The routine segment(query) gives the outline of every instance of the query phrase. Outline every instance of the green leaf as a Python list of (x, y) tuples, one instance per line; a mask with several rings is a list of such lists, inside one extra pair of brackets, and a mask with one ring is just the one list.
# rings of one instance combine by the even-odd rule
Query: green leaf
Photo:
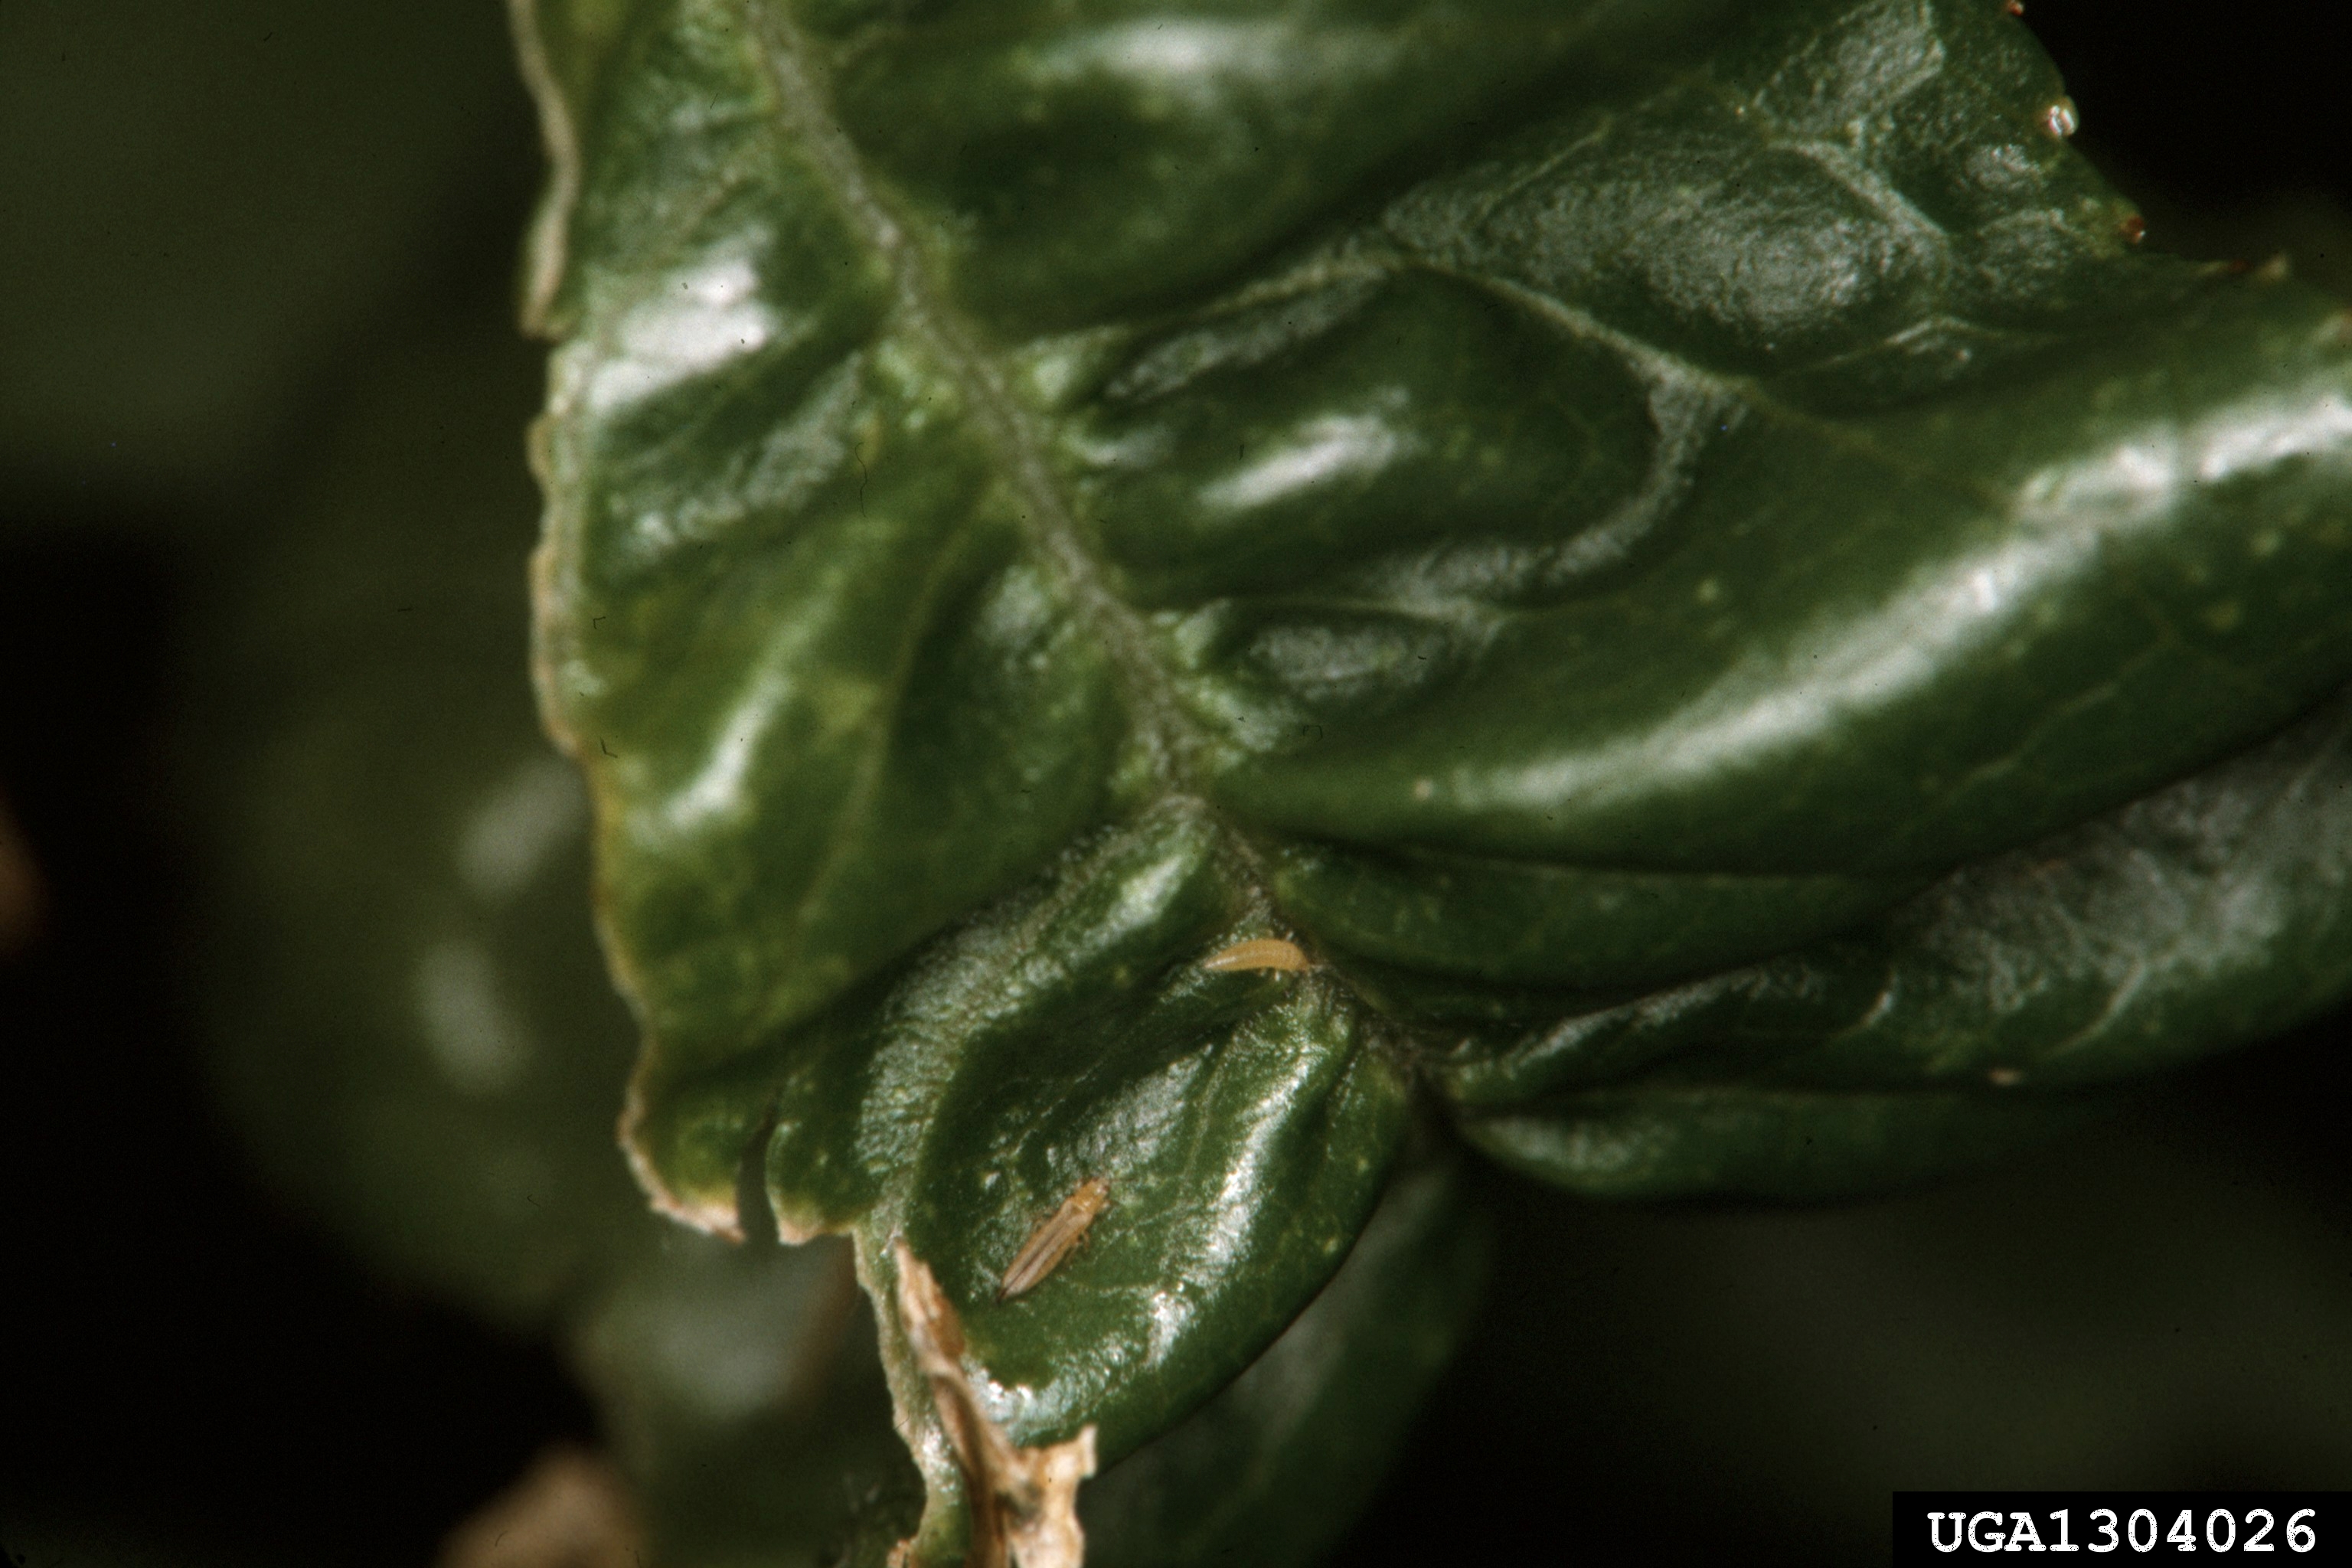
[(1081, 1498), (1090, 1562), (1105, 1568), (1159, 1568), (1202, 1563), (1240, 1568), (1315, 1561), (1343, 1531), (1375, 1485), (1423, 1395), (1453, 1354), (1477, 1301), (1491, 1239), (1481, 1214), (1467, 1205), (1459, 1177), (1443, 1164), (1423, 1163), (1402, 1173), (1338, 1275), (1264, 1355), (1203, 1407), (1087, 1488)]
[(256, 551), (200, 589), (180, 760), (205, 851), (199, 977), (211, 1074), (232, 1125), (281, 1197), (320, 1222), (373, 1271), (519, 1331), (556, 1339), (601, 1407), (604, 1431), (644, 1506), (653, 1550), (672, 1568), (805, 1567), (866, 1513), (911, 1515), (921, 1486), (898, 1440), (845, 1247), (728, 1246), (649, 1215), (614, 1145), (614, 1110), (627, 1078), (633, 1024), (604, 974), (587, 911), (587, 816), (575, 770), (550, 753), (531, 714), (520, 611), (532, 497), (510, 431), (532, 395), (533, 358), (493, 320), (412, 332), (401, 353), (368, 365), (320, 437), (292, 508), (262, 521)]
[[(1695, 1014), (1777, 952), (1902, 942), (2009, 854), (2244, 752), (2352, 676), (2337, 618), (2352, 573), (2352, 317), (2314, 290), (2139, 252), (2135, 214), (2063, 144), (2075, 112), (2031, 39), (1990, 0), (1796, 0), (1743, 8), (1398, 0), (1276, 6), (634, 0), (620, 11), (548, 1), (522, 17), (558, 168), (533, 254), (533, 319), (559, 337), (538, 454), (550, 505), (538, 572), (537, 673), (548, 723), (589, 773), (607, 945), (646, 1030), (626, 1135), (659, 1205), (728, 1232), (749, 1160), (788, 1234), (854, 1233), (866, 1286), (889, 1300), (889, 1239), (902, 1234), (955, 1299), (1002, 1421), (1024, 1444), (1097, 1425), (1111, 1455), (1181, 1419), (1276, 1337), (1335, 1268), (1385, 1181), (1419, 1060), (1490, 1147), (1592, 1186), (1563, 1140), (1666, 1149), (1626, 1191), (1853, 1186), (1984, 1142), (1984, 1108), (1888, 1036), (1790, 1067), (1846, 1025), (1801, 1017), (1778, 1050), (1715, 1029), (1677, 1079), (1622, 1008)], [(2118, 1065), (2151, 1066), (2340, 987), (2340, 963), (2284, 976), (2269, 952), (2169, 1014)], [(997, 1302), (994, 1284), (1032, 1230), (1085, 1180), (1111, 1192), (1085, 1244), (1029, 1295)], [(940, 1501), (958, 1484), (923, 1392), (883, 1324), (905, 1426)], [(1295, 939), (1322, 963), (1306, 974), (1206, 972), (1204, 956), (1254, 937)], [(1592, 1069), (1580, 1102), (1535, 1062), (1566, 1055)], [(2054, 1010), (2014, 1018), (2052, 1051)], [(1553, 1048), (1585, 1029), (1628, 1045)]]
[(1734, 1189), (1811, 1197), (1903, 1181), (2000, 1148), (2080, 1113), (2091, 1089), (2266, 1036), (2315, 1013), (2352, 985), (2352, 697), (2341, 696), (2268, 743), (2084, 826), (1960, 872), (1868, 928), (1737, 971), (1464, 1051), (1444, 1072), (1471, 1140), (1516, 1167), (1596, 1194), (1667, 1196)]
[(309, 439), (320, 372), (390, 326), (417, 294), (439, 287), (467, 234), (493, 237), (530, 175), (528, 131), (496, 12), (479, 0), (425, 0), (394, 7), (318, 7), (298, 0), (220, 0), (198, 9), (150, 0), (96, 5), (0, 5), (0, 466), (9, 497), (0, 531), (12, 541), (57, 526), (169, 524), (190, 539), (221, 539), (263, 512), (289, 453)]
[[(872, 1321), (858, 1303), (849, 1247), (699, 1237), (649, 1215), (614, 1144), (633, 1030), (604, 976), (587, 916), (586, 817), (576, 777), (534, 733), (518, 609), (530, 496), (506, 431), (529, 395), (530, 358), (492, 329), (421, 338), (370, 371), (322, 439), (295, 509), (263, 521), (261, 548), (205, 593), (182, 762), (206, 846), (202, 964), (211, 1070), (237, 1131), (283, 1197), (311, 1214), (373, 1269), (516, 1330), (554, 1336), (587, 1388), (667, 1568), (803, 1568), (852, 1541), (877, 1563), (919, 1517), (922, 1485), (894, 1427)], [(1373, 1483), (1463, 1325), (1482, 1273), (1484, 1235), (1444, 1163), (1423, 1159), (1401, 1172), (1331, 1283), (1267, 1351), (1202, 1409), (1108, 1471), (1087, 1500), (1094, 1563), (1161, 1563), (1177, 1540), (1213, 1542), (1220, 1561), (1272, 1565), (1306, 1562)], [(1068, 1263), (1073, 1279), (1104, 1265), (1091, 1254)]]
[[(968, 1339), (1001, 1390), (991, 1415), (1024, 1445), (1066, 1440), (1091, 1421), (1108, 1460), (1164, 1428), (1246, 1365), (1340, 1264), (1380, 1194), (1403, 1128), (1402, 1074), (1360, 1037), (1360, 1016), (1323, 980), (1204, 973), (1192, 961), (1248, 931), (1214, 856), (1215, 830), (1195, 813), (1171, 811), (1094, 845), (1045, 895), (1011, 900), (928, 952), (881, 1010), (845, 1005), (800, 1033), (776, 1082), (766, 1176), (789, 1235), (856, 1226), (869, 1282), (896, 1279), (877, 1243), (902, 1234), (960, 1305)], [(1110, 1205), (1077, 1251), (1031, 1295), (994, 1300), (999, 1279), (1029, 1235), (1085, 1180), (1108, 1181)], [(643, 1092), (687, 1124), (711, 1089), (699, 1080), (681, 1091), (647, 1077)], [(741, 1091), (722, 1079), (714, 1118)], [(648, 1137), (657, 1166), (686, 1168)]]
[(921, 1485), (893, 1427), (869, 1317), (862, 1310), (845, 1245), (836, 1240), (812, 1247), (737, 1247), (683, 1231), (640, 1214), (667, 1235), (663, 1245), (621, 1268), (564, 1325), (566, 1346), (640, 1500), (656, 1560), (668, 1568), (784, 1568), (821, 1563), (860, 1531), (903, 1535), (919, 1510)]
[(439, 331), (369, 366), (319, 437), (295, 494), (197, 611), (182, 757), (205, 849), (200, 978), (213, 1073), (231, 1118), (278, 1187), (381, 1268), (515, 1327), (541, 1323), (627, 1247), (658, 1237), (611, 1152), (612, 1108), (628, 1072), (632, 1024), (604, 977), (585, 911), (587, 807), (574, 773), (534, 734), (517, 619), (532, 498), (501, 428), (531, 397), (530, 361), (486, 339)]

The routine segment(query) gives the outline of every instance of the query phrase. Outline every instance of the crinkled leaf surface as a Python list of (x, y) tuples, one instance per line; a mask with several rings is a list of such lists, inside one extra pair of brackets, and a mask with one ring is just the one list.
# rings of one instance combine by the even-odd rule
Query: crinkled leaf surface
[[(1612, 1190), (1823, 1189), (1903, 1150), (1970, 1148), (2014, 1121), (2011, 1100), (1957, 1095), (1954, 1061), (2147, 1067), (2315, 1001), (2343, 966), (2280, 977), (2290, 946), (2252, 942), (2242, 963), (2149, 953), (2196, 925), (2127, 910), (2133, 875), (2162, 881), (2179, 912), (2234, 896), (2231, 812), (2292, 795), (2223, 763), (2318, 704), (2352, 669), (2352, 330), (2339, 303), (2265, 272), (2239, 277), (2139, 250), (2137, 218), (2063, 143), (2075, 116), (2048, 63), (1996, 0), (1795, 0), (1738, 8), (1455, 0), (862, 4), (856, 0), (541, 0), (520, 28), (558, 168), (530, 268), (533, 320), (559, 340), (539, 455), (551, 505), (539, 568), (539, 680), (549, 722), (590, 775), (608, 945), (646, 1029), (627, 1131), (646, 1184), (673, 1214), (725, 1231), (747, 1157), (789, 1231), (852, 1230), (872, 1288), (902, 1231), (959, 1302), (1002, 1418), (1023, 1443), (1064, 1439), (1092, 1419), (1113, 1455), (1182, 1416), (1267, 1343), (1337, 1266), (1385, 1179), (1418, 1054), (1480, 1141), (1527, 1165)], [(1113, 1194), (1086, 1244), (1031, 1295), (999, 1304), (991, 1287), (1031, 1228), (1087, 1177)], [(1323, 962), (1307, 975), (1203, 973), (1203, 954), (1256, 935), (1292, 936)], [(2208, 827), (2165, 838), (2148, 792), (2213, 767)], [(937, 1434), (902, 1376), (908, 1435), (936, 1487), (951, 1487)], [(2337, 898), (2324, 878), (2275, 908)]]
[[(1472, 1206), (1454, 1163), (1434, 1152), (1402, 1166), (1340, 1269), (1266, 1352), (1202, 1407), (1087, 1485), (1080, 1496), (1087, 1563), (1100, 1568), (1171, 1568), (1202, 1563), (1265, 1568), (1318, 1561), (1377, 1484), (1428, 1387), (1452, 1357), (1479, 1301), (1490, 1246), (1485, 1215)], [(858, 1565), (885, 1563), (896, 1542), (886, 1515), (876, 1519), (849, 1556)], [(950, 1509), (926, 1521), (939, 1535), (920, 1542), (925, 1550), (952, 1557), (961, 1522)]]
[[(181, 761), (209, 850), (202, 974), (215, 1080), (242, 1137), (286, 1198), (313, 1214), (373, 1268), (515, 1329), (553, 1334), (593, 1395), (663, 1568), (798, 1568), (883, 1557), (919, 1521), (923, 1487), (895, 1430), (870, 1319), (858, 1308), (847, 1246), (728, 1245), (648, 1215), (612, 1139), (632, 1040), (626, 1010), (606, 983), (587, 917), (586, 814), (576, 773), (549, 753), (532, 721), (517, 612), (530, 503), (510, 417), (530, 398), (530, 354), (487, 321), (457, 333), (426, 333), (371, 372), (323, 438), (299, 505), (261, 523), (262, 545), (198, 605), (195, 692)], [(1480, 1277), (1484, 1237), (1445, 1163), (1433, 1157), (1401, 1173), (1330, 1285), (1261, 1357), (1203, 1408), (1106, 1473), (1087, 1497), (1091, 1561), (1104, 1568), (1170, 1563), (1171, 1542), (1213, 1543), (1218, 1561), (1276, 1567), (1306, 1561), (1371, 1486), (1463, 1325)]]
[(2003, 1129), (2023, 1135), (2067, 1115), (2091, 1089), (2284, 1028), (2352, 988), (2352, 698), (2339, 697), (2266, 744), (2079, 827), (1964, 870), (1865, 929), (1724, 974), (1464, 1048), (1444, 1071), (1473, 1140), (1508, 1162), (1586, 1191), (1676, 1196), (1729, 1186), (1808, 1196), (1859, 1188), (1932, 1172)]

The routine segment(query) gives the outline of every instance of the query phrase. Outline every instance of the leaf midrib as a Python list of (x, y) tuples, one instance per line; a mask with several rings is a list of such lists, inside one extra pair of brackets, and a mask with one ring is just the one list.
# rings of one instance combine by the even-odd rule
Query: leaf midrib
[(1108, 656), (1162, 796), (1183, 796), (1210, 805), (1201, 777), (1210, 737), (1187, 711), (1152, 651), (1144, 620), (1112, 590), (1080, 540), (1074, 512), (1052, 480), (1043, 440), (969, 328), (942, 297), (925, 268), (923, 255), (868, 179), (855, 144), (835, 116), (805, 39), (780, 5), (740, 0), (755, 52), (797, 142), (867, 247), (889, 266), (896, 316), (930, 352), (976, 415), (975, 424), (1024, 507), (1020, 521), (1034, 553), (1058, 575), (1081, 621)]
[[(881, 195), (850, 135), (832, 110), (829, 92), (808, 41), (782, 6), (740, 0), (748, 37), (796, 141), (862, 240), (890, 269), (896, 317), (927, 347), (975, 413), (974, 424), (1024, 508), (1020, 522), (1035, 555), (1057, 574), (1082, 623), (1108, 658), (1162, 798), (1187, 798), (1207, 808), (1265, 890), (1256, 845), (1220, 810), (1205, 784), (1216, 740), (1185, 705), (1155, 653), (1146, 618), (1116, 593), (1082, 540), (1073, 510), (1052, 478), (1045, 441), (981, 343), (983, 336), (962, 320), (929, 275), (921, 247)], [(1607, 349), (1638, 374), (1692, 385), (1769, 424), (1792, 428), (1905, 479), (1939, 489), (1993, 512), (2006, 511), (2013, 498), (2001, 489), (1895, 451), (1847, 423), (1810, 415), (1769, 395), (1756, 378), (1711, 371), (1656, 345), (1645, 343), (1540, 290), (1416, 257), (1413, 264), (1493, 295), (1576, 339)], [(1769, 138), (1776, 127), (1751, 122), (1746, 129)]]
[[(1221, 739), (1186, 705), (1155, 648), (1149, 618), (1121, 597), (1086, 545), (1074, 508), (1056, 484), (1037, 416), (1013, 395), (981, 331), (966, 321), (931, 274), (925, 247), (886, 196), (831, 103), (828, 74), (786, 8), (759, 0), (737, 0), (734, 9), (773, 98), (790, 151), (804, 157), (865, 248), (884, 261), (890, 274), (891, 317), (930, 357), (972, 412), (971, 426), (1020, 507), (1019, 525), (1033, 559), (1057, 578), (1076, 619), (1109, 665), (1129, 721), (1129, 736), (1148, 762), (1154, 802), (1193, 804), (1216, 826), (1223, 857), (1258, 910), (1274, 909), (1267, 846), (1222, 809), (1208, 785)], [(1870, 432), (1794, 407), (1768, 392), (1759, 378), (1712, 370), (1608, 325), (1593, 314), (1540, 289), (1415, 254), (1402, 264), (1453, 279), (1548, 323), (1552, 330), (1608, 351), (1646, 382), (1680, 384), (1766, 423), (1801, 431), (1827, 447), (1997, 513), (2014, 500), (2005, 490), (1891, 449)], [(1752, 120), (1744, 128), (1769, 140), (1779, 128)]]

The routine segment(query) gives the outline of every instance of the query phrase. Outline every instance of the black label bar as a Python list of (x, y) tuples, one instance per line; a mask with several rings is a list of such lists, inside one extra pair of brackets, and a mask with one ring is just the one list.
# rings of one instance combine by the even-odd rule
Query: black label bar
[(2352, 1563), (2352, 1513), (2344, 1492), (1906, 1492), (1893, 1494), (1893, 1562), (1897, 1568), (1992, 1560), (2017, 1563), (2036, 1557), (2050, 1568), (2155, 1560), (2287, 1564)]

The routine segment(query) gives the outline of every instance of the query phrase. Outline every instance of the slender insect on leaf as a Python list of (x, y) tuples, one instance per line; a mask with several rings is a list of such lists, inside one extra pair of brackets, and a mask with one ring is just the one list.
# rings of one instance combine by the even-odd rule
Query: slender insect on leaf
[[(967, 1343), (954, 1308), (931, 1272), (899, 1238), (893, 1243), (898, 1312), (909, 1348), (928, 1384), (973, 1508), (966, 1568), (1083, 1568), (1086, 1538), (1076, 1512), (1077, 1485), (1097, 1470), (1097, 1429), (1088, 1424), (1069, 1442), (1030, 1447), (1014, 1444), (984, 1407), (963, 1364)], [(889, 1562), (904, 1563), (920, 1543), (919, 1537), (895, 1549)]]
[(1090, 1177), (1082, 1183), (1030, 1237), (1003, 1274), (995, 1297), (999, 1301), (1011, 1300), (1041, 1283), (1084, 1238), (1109, 1202), (1109, 1184), (1102, 1177)]
[(1212, 972), (1270, 970), (1282, 971), (1306, 971), (1314, 965), (1298, 945), (1282, 939), (1252, 939), (1229, 945), (1202, 961), (1201, 968)]
[[(523, 50), (558, 166), (533, 248), (529, 315), (558, 342), (535, 449), (549, 503), (537, 571), (537, 674), (551, 730), (588, 768), (604, 932), (646, 1035), (623, 1137), (660, 1208), (729, 1233), (748, 1163), (787, 1236), (853, 1235), (866, 1279), (887, 1278), (896, 1236), (952, 1282), (991, 1280), (1035, 1192), (1001, 1177), (1101, 1149), (1139, 1219), (1102, 1237), (1079, 1289), (976, 1320), (1013, 1444), (1050, 1447), (1095, 1425), (1108, 1468), (1212, 1400), (1327, 1287), (1425, 1124), (1567, 1187), (1631, 1196), (1864, 1192), (1982, 1157), (2071, 1114), (2083, 1090), (2259, 1036), (2352, 988), (2352, 356), (2339, 301), (2280, 274), (2233, 275), (2134, 244), (2136, 212), (2068, 143), (2081, 116), (2004, 0), (1334, 0), (1170, 10), (1118, 0), (903, 5), (859, 0), (518, 0)], [(905, 1347), (884, 1346), (933, 1509), (921, 1568), (958, 1559), (965, 1486)], [(1072, 1193), (1000, 1276), (1008, 1301), (1046, 1278), (1108, 1203), (1099, 1177)], [(1312, 984), (1231, 983), (1212, 974), (1315, 968)]]

